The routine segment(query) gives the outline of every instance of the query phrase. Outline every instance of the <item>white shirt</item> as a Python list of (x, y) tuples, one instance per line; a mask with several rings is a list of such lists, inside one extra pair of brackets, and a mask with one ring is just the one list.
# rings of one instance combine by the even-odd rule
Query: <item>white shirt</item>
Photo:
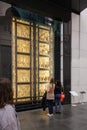
[(55, 84), (51, 85), (53, 84), (48, 84), (47, 89), (47, 99), (50, 100), (54, 100), (54, 92)]
[(0, 108), (0, 130), (20, 130), (20, 126), (17, 116), (16, 112), (13, 106), (8, 104), (7, 105), (6, 104), (4, 108)]

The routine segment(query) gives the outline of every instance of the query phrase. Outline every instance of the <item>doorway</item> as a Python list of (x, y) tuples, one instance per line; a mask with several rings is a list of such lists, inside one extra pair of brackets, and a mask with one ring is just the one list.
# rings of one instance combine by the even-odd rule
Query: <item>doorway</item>
[(54, 71), (53, 73), (54, 67), (54, 61), (53, 63), (54, 56), (53, 52), (54, 48), (53, 34), (53, 30), (51, 25), (44, 25), (37, 23), (29, 21), (22, 20), (17, 18), (13, 18), (12, 21), (12, 80), (14, 92), (14, 102), (36, 102), (40, 101), (44, 92), (45, 88), (48, 83), (50, 78), (54, 76)]

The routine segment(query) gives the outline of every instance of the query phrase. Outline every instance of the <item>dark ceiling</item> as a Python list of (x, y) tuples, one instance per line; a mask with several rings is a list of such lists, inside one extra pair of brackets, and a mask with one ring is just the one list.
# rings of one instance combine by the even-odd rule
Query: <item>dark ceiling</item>
[(19, 7), (24, 9), (32, 11), (43, 15), (51, 17), (57, 19), (64, 20), (66, 21), (67, 19), (68, 21), (70, 17), (70, 13), (73, 12), (79, 14), (80, 14), (81, 11), (87, 7), (87, 0), (0, 0), (6, 2)]

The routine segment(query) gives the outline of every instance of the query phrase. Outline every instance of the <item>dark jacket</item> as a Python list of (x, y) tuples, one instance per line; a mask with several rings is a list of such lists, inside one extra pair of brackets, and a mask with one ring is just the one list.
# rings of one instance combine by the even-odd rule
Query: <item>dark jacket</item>
[(61, 86), (56, 85), (54, 91), (55, 96), (57, 94), (61, 94), (61, 93), (63, 90)]
[(47, 97), (47, 92), (45, 92), (42, 98), (42, 107), (44, 112), (46, 110), (47, 102), (46, 95)]

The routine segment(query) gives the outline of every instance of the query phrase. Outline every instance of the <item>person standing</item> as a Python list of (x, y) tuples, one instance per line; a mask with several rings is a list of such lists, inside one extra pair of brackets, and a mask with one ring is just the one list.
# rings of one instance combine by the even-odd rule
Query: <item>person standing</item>
[(63, 88), (60, 81), (56, 81), (55, 90), (54, 88), (55, 100), (55, 109), (56, 113), (61, 113), (62, 111), (62, 105), (60, 99), (61, 93), (63, 92)]
[(5, 78), (0, 78), (0, 130), (20, 130), (20, 124), (18, 119), (17, 114), (14, 107), (13, 102), (13, 93), (11, 83), (9, 79)]
[(54, 93), (55, 85), (54, 80), (55, 79), (51, 78), (49, 83), (47, 87), (47, 96), (48, 108), (48, 112), (49, 110), (48, 116), (51, 116), (49, 117), (53, 116), (53, 105), (54, 97)]

